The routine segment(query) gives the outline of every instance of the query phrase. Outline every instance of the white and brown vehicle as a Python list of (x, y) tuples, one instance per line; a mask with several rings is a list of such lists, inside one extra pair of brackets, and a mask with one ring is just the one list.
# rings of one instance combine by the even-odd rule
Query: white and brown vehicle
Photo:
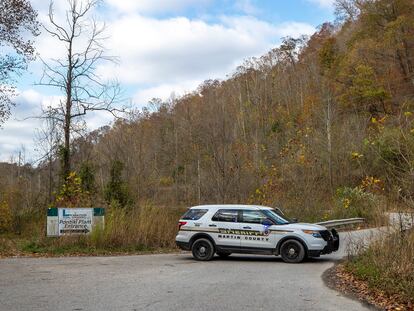
[(334, 229), (330, 230), (320, 225), (301, 223), (292, 223), (277, 209), (262, 206), (250, 205), (201, 205), (190, 208), (179, 220), (179, 231), (176, 237), (176, 243), (182, 249), (192, 251), (193, 257), (197, 260), (211, 260), (215, 254), (221, 257), (226, 257), (233, 253), (263, 254), (281, 256), (284, 261), (290, 263), (299, 263), (307, 257), (318, 257), (338, 250), (339, 244), (339, 236)]

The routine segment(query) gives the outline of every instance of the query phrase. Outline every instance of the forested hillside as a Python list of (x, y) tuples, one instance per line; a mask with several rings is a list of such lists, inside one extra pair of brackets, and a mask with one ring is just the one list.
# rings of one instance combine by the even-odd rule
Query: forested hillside
[(206, 203), (254, 203), (282, 207), (292, 216), (304, 219), (321, 219), (340, 215), (367, 216), (375, 208), (414, 208), (414, 6), (411, 0), (337, 1), (337, 21), (320, 25), (317, 32), (309, 38), (284, 38), (282, 44), (261, 57), (247, 60), (224, 81), (207, 80), (189, 95), (165, 101), (154, 99), (148, 109), (133, 112), (128, 120), (118, 120), (113, 126), (98, 130), (72, 142), (72, 174), (62, 182), (58, 148), (51, 146), (44, 161), (37, 168), (21, 170), (15, 165), (12, 173), (0, 175), (2, 198), (12, 211), (37, 210), (43, 212), (50, 205), (104, 205), (112, 203), (130, 210), (146, 201), (167, 208)]
[[(55, 88), (62, 95), (57, 106), (42, 107), (43, 128), (37, 130), (36, 152), (41, 160), (34, 165), (26, 164), (24, 152), (9, 163), (0, 163), (0, 256), (82, 254), (118, 254), (176, 250), (177, 221), (188, 206), (208, 203), (233, 203), (256, 204), (279, 207), (290, 217), (309, 222), (348, 217), (365, 217), (369, 226), (382, 227), (387, 217), (386, 211), (414, 212), (414, 0), (335, 0), (336, 20), (324, 23), (311, 37), (282, 37), (282, 43), (259, 58), (248, 59), (224, 80), (207, 80), (190, 94), (163, 101), (155, 97), (146, 108), (129, 110), (119, 106), (118, 96), (122, 93), (117, 83), (107, 83), (97, 69), (99, 63), (117, 61), (105, 50), (103, 28), (90, 15), (99, 1), (67, 1), (66, 14), (54, 14), (53, 1), (49, 8), (49, 23), (42, 27), (64, 52), (59, 59), (43, 60), (44, 71), (39, 85)], [(354, 282), (369, 302), (385, 300), (389, 310), (413, 310), (414, 301), (414, 231), (400, 225), (368, 243), (350, 242), (348, 261), (340, 268), (341, 290)], [(0, 5), (0, 46), (9, 46), (10, 54), (0, 55), (0, 126), (12, 114), (19, 76), (36, 54), (31, 37), (39, 36), (37, 13), (27, 0), (1, 0)], [(46, 237), (46, 212), (48, 207), (105, 207), (104, 227), (97, 224), (89, 235)], [(113, 125), (85, 133), (85, 114), (104, 111), (118, 117)]]

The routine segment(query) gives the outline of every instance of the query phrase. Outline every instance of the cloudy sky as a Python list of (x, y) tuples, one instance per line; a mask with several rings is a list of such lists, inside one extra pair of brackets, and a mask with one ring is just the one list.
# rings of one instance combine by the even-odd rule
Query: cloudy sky
[[(215, 78), (223, 79), (248, 57), (261, 55), (279, 44), (281, 37), (313, 33), (319, 24), (333, 19), (332, 0), (125, 0), (105, 0), (93, 13), (95, 18), (106, 23), (107, 47), (110, 53), (119, 57), (119, 63), (99, 66), (99, 74), (103, 77), (110, 79), (116, 78), (121, 84), (126, 98), (130, 100), (135, 108), (144, 107), (150, 99), (155, 97), (166, 99), (173, 94), (180, 95), (193, 90), (206, 79)], [(42, 106), (58, 101), (61, 94), (56, 90), (33, 85), (39, 81), (42, 68), (40, 62), (36, 61), (30, 65), (28, 72), (21, 77), (18, 85), (19, 93), (12, 116), (4, 125), (0, 132), (0, 161), (10, 161), (17, 156), (19, 150), (25, 149), (26, 161), (35, 161), (39, 154), (36, 150), (35, 130), (41, 126), (40, 121), (26, 117), (39, 115)], [(63, 54), (58, 42), (44, 32), (36, 41), (37, 50), (43, 59), (56, 58)], [(111, 116), (103, 113), (91, 113), (87, 119), (88, 129), (93, 129), (112, 122)], [(48, 8), (48, 0), (32, 0), (33, 6), (38, 10), (40, 21), (47, 23), (46, 15)], [(56, 16), (64, 12), (66, 0), (55, 0)]]

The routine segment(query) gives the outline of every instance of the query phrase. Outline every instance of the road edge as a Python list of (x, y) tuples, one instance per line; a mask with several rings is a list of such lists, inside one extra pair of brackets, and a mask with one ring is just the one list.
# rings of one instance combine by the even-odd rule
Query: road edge
[(369, 287), (366, 282), (357, 278), (350, 272), (345, 270), (344, 266), (345, 260), (334, 264), (334, 266), (328, 269), (323, 273), (322, 278), (326, 286), (336, 291), (349, 298), (360, 302), (371, 310), (412, 310), (405, 305), (397, 303), (393, 297), (377, 289)]

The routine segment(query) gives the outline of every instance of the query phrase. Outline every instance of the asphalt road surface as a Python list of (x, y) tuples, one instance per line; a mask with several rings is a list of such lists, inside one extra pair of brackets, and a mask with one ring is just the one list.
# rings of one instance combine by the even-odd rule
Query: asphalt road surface
[(21, 258), (0, 260), (0, 311), (29, 310), (202, 310), (346, 310), (363, 310), (368, 308), (359, 302), (346, 297), (337, 292), (326, 287), (322, 279), (322, 274), (344, 255), (347, 241), (371, 234), (368, 230), (341, 234), (342, 244), (339, 252), (299, 264), (285, 264), (280, 258), (272, 256), (233, 255), (226, 259), (215, 259), (209, 262), (198, 262), (193, 260), (190, 253), (112, 257), (56, 258)]

